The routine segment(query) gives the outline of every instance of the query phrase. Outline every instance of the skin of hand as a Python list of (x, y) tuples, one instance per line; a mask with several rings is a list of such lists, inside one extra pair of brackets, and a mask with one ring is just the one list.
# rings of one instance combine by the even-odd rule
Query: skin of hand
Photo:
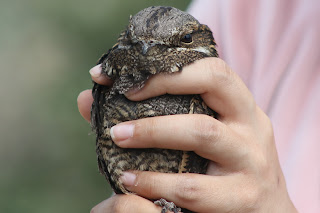
[[(185, 67), (180, 73), (168, 74), (160, 74), (149, 79), (144, 87), (138, 91), (129, 91), (126, 95), (131, 101), (138, 101), (164, 94), (200, 94), (207, 105), (219, 114), (218, 120), (206, 115), (195, 114), (175, 115), (155, 117), (125, 122), (114, 126), (111, 131), (114, 142), (119, 146), (125, 148), (162, 148), (192, 151), (211, 161), (206, 175), (194, 174), (166, 174), (153, 172), (131, 171), (125, 172), (121, 178), (127, 189), (136, 194), (130, 195), (116, 195), (104, 201), (93, 208), (91, 212), (160, 212), (160, 208), (145, 198), (154, 199), (164, 198), (173, 202), (178, 206), (197, 212), (283, 212), (297, 212), (288, 195), (284, 178), (278, 159), (271, 122), (262, 110), (257, 106), (251, 93), (242, 81), (228, 66), (223, 60), (216, 58), (205, 58)], [(86, 120), (90, 121), (90, 108), (92, 100), (91, 90), (85, 90), (78, 96), (78, 105), (80, 113)], [(100, 84), (107, 85), (113, 85), (102, 73), (99, 65), (89, 70), (93, 80)]]

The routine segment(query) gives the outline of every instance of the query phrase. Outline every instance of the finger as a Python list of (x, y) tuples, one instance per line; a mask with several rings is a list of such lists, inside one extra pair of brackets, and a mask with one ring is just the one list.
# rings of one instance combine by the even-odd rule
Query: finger
[(169, 74), (164, 73), (154, 76), (148, 80), (144, 88), (138, 91), (134, 90), (127, 93), (126, 96), (132, 100), (137, 101), (165, 94), (200, 94), (208, 106), (216, 111), (220, 115), (221, 119), (230, 119), (233, 121), (236, 119), (243, 120), (247, 120), (256, 106), (253, 97), (241, 79), (227, 66), (225, 62), (217, 58), (205, 58), (183, 68), (182, 72)]
[[(131, 173), (125, 172), (121, 178), (127, 189), (138, 194), (139, 195), (151, 199), (156, 199), (163, 198), (174, 203), (179, 207), (185, 208), (197, 212), (228, 212), (232, 212), (236, 209), (232, 209), (233, 205), (239, 207), (239, 203), (235, 204), (235, 202), (240, 201), (239, 197), (242, 193), (241, 188), (236, 186), (243, 185), (242, 181), (244, 181), (241, 174), (237, 174), (230, 176), (214, 176), (186, 173), (174, 174), (170, 174), (151, 172), (137, 172)], [(135, 179), (125, 177), (128, 175), (136, 175)], [(250, 197), (250, 193), (246, 196)], [(247, 190), (250, 191), (249, 187)]]
[(218, 163), (224, 166), (235, 169), (243, 166), (248, 160), (245, 153), (249, 152), (244, 144), (245, 143), (240, 143), (236, 133), (231, 130), (228, 126), (217, 120), (209, 116), (200, 114), (189, 114), (183, 115), (179, 115), (161, 116), (142, 119), (122, 123), (112, 127), (111, 134), (113, 141), (119, 146), (123, 148), (162, 148), (189, 151), (193, 151), (205, 158)]
[(94, 207), (91, 211), (91, 213), (109, 213), (118, 212), (129, 213), (127, 212), (134, 213), (139, 213), (144, 212), (157, 213), (161, 212), (161, 208), (149, 200), (146, 199), (139, 196), (130, 194), (131, 195), (116, 195), (108, 199), (103, 201)]
[(97, 65), (95, 67), (91, 68), (89, 72), (91, 76), (93, 81), (101, 85), (109, 86), (113, 84), (112, 83), (111, 79), (107, 77), (107, 76), (102, 73), (102, 71), (101, 64)]
[(87, 89), (89, 90), (82, 91), (79, 95), (77, 99), (77, 102), (79, 111), (83, 118), (89, 122), (90, 122), (91, 116), (90, 112), (91, 106), (93, 102), (92, 91), (91, 89)]

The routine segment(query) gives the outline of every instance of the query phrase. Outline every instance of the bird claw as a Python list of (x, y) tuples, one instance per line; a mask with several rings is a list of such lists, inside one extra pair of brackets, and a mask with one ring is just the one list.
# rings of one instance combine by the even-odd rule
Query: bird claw
[(173, 202), (169, 202), (162, 198), (161, 199), (154, 202), (154, 204), (158, 205), (158, 206), (162, 207), (161, 213), (167, 213), (169, 211), (173, 211), (171, 212), (177, 213), (181, 212), (181, 208), (178, 208)]

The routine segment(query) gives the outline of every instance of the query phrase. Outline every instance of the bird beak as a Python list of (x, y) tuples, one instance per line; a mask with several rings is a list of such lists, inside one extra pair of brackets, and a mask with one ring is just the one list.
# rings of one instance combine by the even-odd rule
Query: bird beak
[(159, 43), (158, 42), (152, 41), (149, 42), (141, 41), (142, 50), (142, 54), (145, 55), (147, 54), (148, 50), (154, 46), (155, 46)]
[(142, 41), (142, 54), (145, 55), (147, 54), (145, 53), (147, 53), (149, 48), (150, 48), (151, 45), (147, 43), (144, 41)]

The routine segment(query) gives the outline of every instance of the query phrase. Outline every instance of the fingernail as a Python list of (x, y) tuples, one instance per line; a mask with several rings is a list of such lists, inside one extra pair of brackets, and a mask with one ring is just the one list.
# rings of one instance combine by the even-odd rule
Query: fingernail
[(89, 72), (92, 77), (98, 78), (101, 74), (101, 65), (96, 65), (96, 66), (90, 69)]
[(114, 126), (110, 129), (110, 133), (113, 140), (114, 141), (116, 142), (125, 140), (133, 136), (134, 129), (134, 125), (132, 124), (122, 124)]
[(120, 179), (125, 186), (133, 186), (135, 184), (136, 176), (134, 173), (126, 172), (124, 172), (120, 178)]

